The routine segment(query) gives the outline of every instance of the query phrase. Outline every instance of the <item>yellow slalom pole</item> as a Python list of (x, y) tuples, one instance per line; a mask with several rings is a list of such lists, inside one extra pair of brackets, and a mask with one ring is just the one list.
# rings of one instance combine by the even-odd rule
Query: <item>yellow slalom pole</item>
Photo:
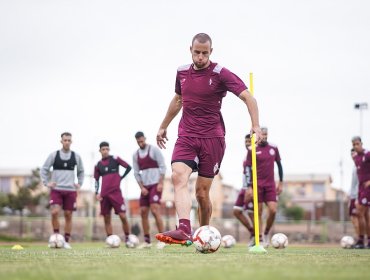
[[(260, 230), (259, 227), (258, 198), (257, 171), (256, 149), (256, 142), (255, 135), (256, 134), (252, 133), (251, 141), (252, 151), (252, 174), (253, 182), (252, 180), (253, 190), (253, 197), (254, 215), (254, 219), (255, 241), (255, 246), (252, 247), (248, 250), (251, 252), (266, 252), (266, 250), (260, 245), (259, 234)], [(249, 89), (252, 96), (254, 96), (253, 74), (254, 73), (249, 73), (250, 87)]]

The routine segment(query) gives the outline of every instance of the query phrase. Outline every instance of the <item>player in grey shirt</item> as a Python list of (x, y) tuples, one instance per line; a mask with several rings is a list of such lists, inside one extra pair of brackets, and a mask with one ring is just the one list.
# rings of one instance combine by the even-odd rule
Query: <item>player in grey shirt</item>
[[(40, 173), (43, 184), (50, 188), (50, 200), (49, 202), (51, 211), (52, 225), (54, 233), (59, 233), (59, 214), (62, 208), (64, 210), (65, 224), (64, 235), (65, 239), (64, 248), (70, 249), (71, 247), (68, 242), (71, 234), (72, 224), (72, 214), (76, 207), (77, 190), (80, 188), (83, 183), (84, 177), (84, 170), (81, 158), (78, 154), (70, 150), (70, 148), (72, 141), (72, 135), (68, 132), (63, 132), (61, 136), (62, 149), (51, 153), (42, 167)], [(75, 168), (77, 171), (77, 184), (75, 181)], [(52, 167), (52, 172), (50, 171)]]
[[(150, 211), (153, 215), (155, 219), (158, 231), (163, 233), (163, 222), (160, 211), (160, 203), (163, 187), (163, 180), (165, 175), (166, 169), (164, 158), (160, 150), (156, 147), (146, 143), (146, 139), (143, 132), (139, 131), (135, 135), (136, 140), (139, 148), (133, 155), (133, 161), (134, 175), (141, 190), (140, 203), (140, 207), (144, 237), (144, 242), (141, 246), (141, 248), (150, 248), (151, 246), (149, 222), (148, 216)], [(158, 249), (162, 249), (165, 244), (160, 242), (156, 245)]]

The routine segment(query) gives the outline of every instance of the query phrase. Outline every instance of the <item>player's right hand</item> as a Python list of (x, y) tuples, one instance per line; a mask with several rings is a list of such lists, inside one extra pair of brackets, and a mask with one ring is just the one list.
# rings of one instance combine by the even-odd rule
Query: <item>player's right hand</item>
[(102, 196), (101, 198), (100, 194), (97, 194), (96, 196), (96, 200), (99, 201), (101, 201), (102, 200)]
[(157, 134), (156, 139), (158, 147), (162, 149), (163, 149), (167, 148), (165, 147), (166, 141), (168, 141), (167, 135), (165, 134), (167, 134), (167, 130), (163, 128), (160, 128)]
[(56, 182), (48, 182), (47, 187), (52, 188), (56, 187)]
[(143, 196), (147, 196), (149, 193), (148, 189), (144, 187), (141, 188), (141, 193)]

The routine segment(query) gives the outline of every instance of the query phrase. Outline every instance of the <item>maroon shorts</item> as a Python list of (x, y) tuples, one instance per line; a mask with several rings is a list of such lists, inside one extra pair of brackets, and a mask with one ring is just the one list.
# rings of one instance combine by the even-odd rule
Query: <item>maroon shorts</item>
[(246, 204), (244, 200), (245, 193), (246, 191), (245, 189), (241, 189), (239, 193), (236, 201), (234, 205), (234, 209), (238, 209), (242, 211), (245, 210), (248, 212), (252, 212), (254, 211), (253, 206), (253, 201), (250, 201)]
[(61, 206), (63, 210), (71, 211), (75, 211), (76, 209), (76, 204), (77, 192), (75, 191), (70, 191), (56, 190), (52, 189), (50, 193), (50, 199), (49, 204), (52, 205), (59, 205)]
[(365, 188), (365, 187), (361, 185), (359, 188), (358, 199), (358, 203), (361, 205), (370, 207), (370, 187)]
[(273, 186), (258, 186), (258, 202), (261, 203), (266, 203), (272, 201), (276, 202), (277, 200), (277, 196), (276, 187), (275, 185)]
[(114, 210), (116, 215), (122, 212), (126, 212), (126, 208), (124, 200), (122, 196), (121, 190), (117, 190), (115, 191), (103, 196), (101, 202), (100, 200), (101, 211), (101, 215), (110, 215), (111, 213), (112, 207)]
[(157, 184), (154, 185), (146, 186), (144, 186), (148, 189), (149, 193), (145, 196), (144, 197), (141, 193), (139, 204), (140, 202), (140, 207), (149, 207), (151, 203), (152, 204), (155, 203), (159, 204), (161, 199), (162, 193), (157, 190)]
[(349, 207), (349, 216), (357, 216), (357, 211), (355, 203), (356, 199), (350, 199), (348, 209)]
[[(211, 178), (218, 174), (224, 154), (226, 146), (224, 137), (207, 138), (185, 137), (179, 137), (176, 141), (172, 156), (172, 162), (184, 162), (188, 164), (194, 171), (198, 171), (199, 176)], [(190, 166), (188, 162), (194, 163), (194, 166)]]

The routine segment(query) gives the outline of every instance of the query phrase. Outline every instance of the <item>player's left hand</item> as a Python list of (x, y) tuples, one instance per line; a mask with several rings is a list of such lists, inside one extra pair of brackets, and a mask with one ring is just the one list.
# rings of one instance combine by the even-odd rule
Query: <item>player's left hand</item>
[(80, 189), (81, 185), (77, 183), (74, 184), (74, 185), (76, 189)]
[(255, 134), (255, 140), (256, 144), (259, 144), (262, 140), (263, 139), (262, 134), (261, 128), (259, 126), (255, 126), (254, 128), (253, 126), (250, 132), (250, 135)]
[(366, 188), (370, 187), (370, 179), (368, 182), (367, 180), (364, 184), (365, 189)]
[(283, 182), (278, 182), (278, 184), (276, 188), (277, 194), (278, 195), (280, 195), (282, 193), (283, 189)]

